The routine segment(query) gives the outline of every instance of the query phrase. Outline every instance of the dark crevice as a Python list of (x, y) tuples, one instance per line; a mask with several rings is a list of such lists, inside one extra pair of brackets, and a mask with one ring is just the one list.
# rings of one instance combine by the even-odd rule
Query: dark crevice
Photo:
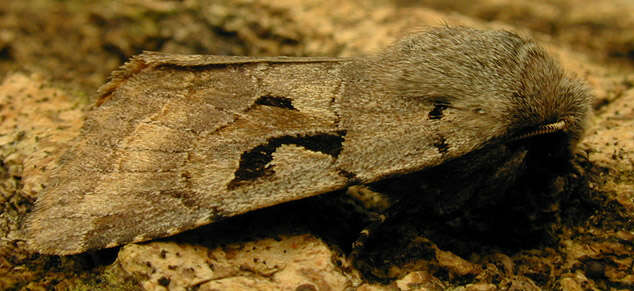
[(242, 154), (239, 167), (234, 174), (235, 178), (229, 183), (228, 188), (233, 189), (248, 181), (255, 180), (259, 178), (274, 175), (273, 167), (268, 165), (273, 159), (272, 154), (278, 148), (283, 145), (287, 145), (291, 144), (301, 146), (308, 150), (320, 152), (331, 156), (337, 158), (342, 149), (342, 145), (346, 131), (338, 131), (332, 133), (301, 136), (282, 136), (269, 139), (266, 144), (260, 145)]
[(9, 61), (14, 59), (13, 56), (12, 47), (8, 46), (6, 46), (1, 48), (0, 49), (0, 60), (4, 60)]

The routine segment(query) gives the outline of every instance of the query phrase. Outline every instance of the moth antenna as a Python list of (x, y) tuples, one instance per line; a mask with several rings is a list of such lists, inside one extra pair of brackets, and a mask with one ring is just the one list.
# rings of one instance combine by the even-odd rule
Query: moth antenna
[(540, 126), (536, 129), (532, 130), (517, 136), (511, 139), (511, 141), (515, 141), (537, 136), (563, 131), (567, 126), (566, 120), (559, 120), (559, 121), (552, 123), (547, 124)]

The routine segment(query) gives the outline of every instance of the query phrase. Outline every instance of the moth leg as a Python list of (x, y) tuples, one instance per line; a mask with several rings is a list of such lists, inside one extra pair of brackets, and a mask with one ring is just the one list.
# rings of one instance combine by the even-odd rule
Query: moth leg
[(349, 186), (345, 194), (350, 198), (354, 200), (357, 207), (363, 210), (363, 212), (378, 213), (382, 213), (389, 209), (395, 203), (394, 199), (386, 194), (375, 191), (368, 187), (364, 185)]
[(360, 256), (364, 249), (367, 242), (374, 232), (378, 231), (383, 224), (389, 217), (389, 212), (398, 201), (386, 194), (374, 191), (363, 185), (351, 186), (346, 193), (348, 196), (354, 199), (358, 206), (363, 208), (368, 217), (369, 223), (359, 234), (359, 235), (352, 245), (351, 255), (351, 259), (355, 260)]
[(387, 220), (387, 216), (384, 214), (378, 214), (371, 219), (375, 220), (362, 230), (357, 238), (352, 244), (352, 248), (350, 256), (353, 261), (360, 257), (364, 250), (368, 240), (374, 232), (378, 231), (383, 224)]

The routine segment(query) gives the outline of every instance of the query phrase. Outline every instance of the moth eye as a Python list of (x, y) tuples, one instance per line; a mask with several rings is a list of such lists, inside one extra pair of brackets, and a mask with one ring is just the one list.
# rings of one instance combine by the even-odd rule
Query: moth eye
[(428, 117), (430, 119), (441, 119), (443, 116), (443, 111), (448, 108), (448, 104), (434, 104), (434, 108), (429, 112)]
[(474, 112), (480, 114), (484, 114), (487, 112), (483, 109), (481, 108), (478, 108), (474, 109)]

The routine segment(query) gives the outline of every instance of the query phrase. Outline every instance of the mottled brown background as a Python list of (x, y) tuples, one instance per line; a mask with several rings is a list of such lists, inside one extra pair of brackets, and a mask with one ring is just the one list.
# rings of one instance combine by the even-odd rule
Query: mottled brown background
[[(634, 289), (634, 33), (634, 2), (626, 0), (594, 1), (555, 0), (519, 1), (498, 0), (458, 1), (357, 0), (317, 1), (208, 1), (196, 0), (174, 1), (48, 1), (4, 1), (0, 9), (0, 218), (0, 289), (126, 289), (197, 288), (201, 290), (240, 288), (304, 290), (338, 290), (355, 286), (365, 290), (401, 289), (406, 290), (531, 290), (548, 289), (571, 290), (625, 290)], [(593, 87), (595, 117), (575, 159), (577, 191), (550, 206), (556, 220), (550, 221), (551, 241), (539, 241), (528, 247), (503, 248), (484, 245), (465, 253), (423, 236), (414, 236), (409, 243), (424, 253), (405, 255), (357, 273), (344, 258), (337, 238), (329, 238), (303, 223), (318, 220), (321, 212), (312, 213), (318, 219), (296, 219), (293, 205), (260, 212), (166, 240), (85, 255), (66, 257), (44, 256), (27, 253), (16, 235), (21, 221), (46, 183), (46, 168), (78, 132), (83, 114), (94, 101), (96, 88), (127, 58), (146, 49), (169, 52), (238, 55), (351, 56), (374, 52), (409, 31), (444, 24), (507, 29), (533, 37), (559, 58), (565, 68), (588, 82)]]

